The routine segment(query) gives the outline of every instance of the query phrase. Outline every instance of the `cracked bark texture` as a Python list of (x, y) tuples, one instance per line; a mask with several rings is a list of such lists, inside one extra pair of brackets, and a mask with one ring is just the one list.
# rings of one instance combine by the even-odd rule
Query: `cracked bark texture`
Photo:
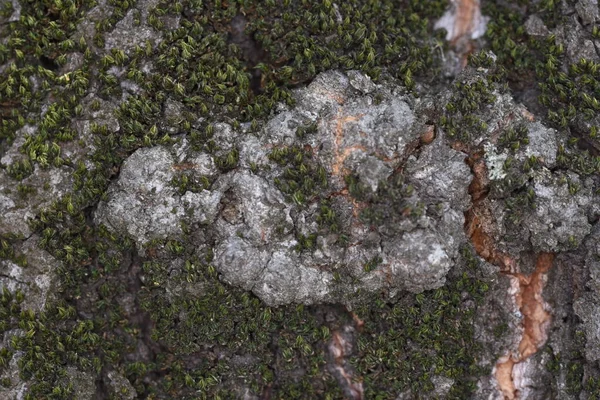
[[(511, 93), (495, 80), (489, 88), (492, 99), (471, 114), (484, 123), (464, 137), (451, 136), (440, 119), (464, 87), (488, 80), (496, 67), (466, 67), (468, 54), (487, 43), (481, 37), (490, 18), (481, 14), (479, 1), (453, 1), (454, 7), (434, 26), (445, 29), (452, 48), (442, 55), (440, 70), (448, 81), (418, 82), (416, 91), (385, 73), (377, 82), (356, 69), (323, 71), (306, 84), (294, 82), (293, 105), (278, 103), (259, 126), (218, 117), (210, 120), (210, 151), (198, 147), (178, 126), (186, 107), (182, 99), (168, 98), (158, 110), (160, 131), (176, 139), (119, 153), (123, 160), (108, 171), (106, 189), (94, 204), (72, 204), (73, 192), (80, 190), (78, 170), (102, 165), (88, 157), (108, 136), (95, 132), (100, 125), (112, 132), (126, 131), (114, 114), (125, 99), (146, 94), (121, 65), (109, 68), (123, 96), (99, 94), (104, 84), (93, 78), (80, 115), (69, 117), (79, 140), (61, 142), (62, 165), (40, 165), (39, 159), (24, 178), (16, 180), (11, 166), (27, 165), (34, 157), (25, 146), (40, 128), (27, 123), (0, 144), (0, 285), (7, 305), (18, 294), (23, 312), (6, 315), (0, 367), (0, 398), (22, 399), (32, 382), (19, 374), (26, 351), (13, 351), (13, 343), (45, 329), (29, 315), (43, 313), (52, 303), (91, 323), (97, 316), (89, 312), (115, 288), (121, 290), (114, 298), (120, 314), (107, 312), (113, 334), (125, 337), (123, 348), (111, 349), (127, 361), (127, 366), (106, 364), (93, 368), (71, 353), (57, 381), (79, 399), (152, 398), (161, 378), (184, 368), (188, 372), (179, 384), (200, 392), (213, 377), (196, 384), (194, 372), (207, 362), (222, 367), (243, 370), (257, 365), (259, 356), (248, 349), (229, 349), (215, 333), (213, 343), (186, 341), (181, 349), (170, 347), (171, 338), (160, 337), (143, 297), (157, 288), (165, 291), (160, 305), (174, 322), (161, 332), (192, 329), (189, 304), (201, 304), (212, 283), (197, 280), (190, 271), (205, 268), (249, 304), (256, 295), (266, 312), (255, 319), (268, 320), (275, 310), (310, 307), (327, 340), (311, 349), (299, 333), (294, 344), (306, 354), (322, 351), (324, 364), (345, 398), (370, 399), (368, 383), (350, 359), (364, 356), (363, 320), (351, 310), (366, 303), (375, 308), (443, 288), (466, 273), (467, 258), (461, 250), (474, 248), (485, 293), (476, 306), (464, 288), (455, 294), (473, 314), (474, 343), (480, 346), (475, 365), (484, 371), (468, 377), (476, 382), (471, 399), (592, 399), (600, 393), (600, 180), (597, 173), (582, 173), (579, 159), (564, 163), (570, 139), (579, 138), (577, 145), (592, 157), (600, 154), (600, 142), (588, 134), (600, 121), (598, 116), (572, 118), (563, 129), (551, 124), (537, 101), (537, 87)], [(104, 35), (104, 47), (95, 40), (98, 24), (114, 6), (101, 0), (75, 29), (99, 59), (117, 47), (130, 57), (143, 47), (155, 48), (165, 38), (147, 23), (159, 1), (140, 1)], [(598, 62), (599, 38), (591, 33), (599, 19), (597, 1), (560, 1), (563, 23), (548, 27), (540, 15), (530, 14), (523, 28), (529, 36), (545, 40), (553, 35), (571, 64), (583, 59)], [(249, 21), (240, 14), (233, 19), (227, 40), (239, 47), (252, 73), (251, 91), (256, 95), (265, 90), (260, 68), (269, 57), (245, 29)], [(76, 233), (89, 242), (92, 229), (124, 246), (127, 250), (108, 249), (102, 258), (95, 252), (81, 255), (60, 240), (73, 235), (70, 224), (77, 219), (87, 227)], [(449, 398), (460, 377), (447, 377), (433, 368), (427, 372), (433, 388), (423, 395), (410, 389), (388, 393), (390, 399)], [(287, 367), (285, 341), (270, 332), (267, 349), (274, 354), (266, 375), (298, 382), (306, 371)], [(267, 381), (259, 390), (242, 379), (229, 377), (218, 385), (231, 386), (239, 399), (277, 399), (277, 386)], [(62, 259), (77, 258), (83, 283), (67, 303), (59, 277), (65, 267)], [(84, 54), (74, 50), (60, 68), (54, 64), (56, 79), (68, 80), (84, 63)], [(182, 361), (172, 367), (140, 372), (177, 354)], [(85, 329), (68, 318), (58, 317), (60, 329)], [(181, 26), (179, 18), (166, 16), (161, 20), (172, 32)], [(18, 0), (13, 1), (13, 13), (0, 22), (18, 21), (21, 10)], [(145, 72), (157, 70), (149, 60), (138, 67)], [(507, 136), (524, 129), (527, 141)], [(406, 328), (381, 324), (385, 332)], [(195, 128), (206, 123), (208, 115), (193, 122)], [(231, 331), (241, 322), (222, 322)], [(65, 206), (58, 216), (46, 210)], [(53, 101), (44, 99), (43, 115)], [(32, 346), (36, 358), (47, 357)], [(363, 373), (380, 374), (374, 366)], [(178, 240), (192, 245), (180, 249)], [(377, 368), (389, 362), (379, 358)], [(427, 354), (434, 359), (439, 348)]]

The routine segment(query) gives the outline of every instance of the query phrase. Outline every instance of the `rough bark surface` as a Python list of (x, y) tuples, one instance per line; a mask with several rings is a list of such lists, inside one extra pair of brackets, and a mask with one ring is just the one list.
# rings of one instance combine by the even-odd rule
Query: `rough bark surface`
[(524, 2), (434, 1), (185, 1), (0, 0), (0, 397), (8, 399), (168, 399), (173, 398), (322, 399), (594, 399), (600, 397), (600, 39), (598, 3), (593, 0)]

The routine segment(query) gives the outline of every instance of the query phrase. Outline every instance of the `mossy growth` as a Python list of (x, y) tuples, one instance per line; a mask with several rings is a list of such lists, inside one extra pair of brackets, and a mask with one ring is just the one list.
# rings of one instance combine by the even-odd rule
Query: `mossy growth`
[[(600, 107), (600, 101), (598, 89), (600, 80), (600, 65), (592, 60), (582, 59), (572, 63), (565, 53), (564, 45), (553, 34), (543, 39), (527, 36), (524, 27), (527, 16), (493, 2), (483, 5), (483, 12), (492, 17), (486, 36), (491, 42), (491, 48), (497, 56), (497, 63), (507, 71), (509, 84), (513, 90), (534, 89), (539, 90), (538, 103), (547, 111), (546, 122), (550, 125), (567, 134), (569, 138), (569, 146), (561, 149), (561, 168), (572, 169), (576, 172), (586, 175), (598, 172), (600, 167), (598, 134), (599, 124), (596, 117)], [(558, 2), (547, 0), (533, 6), (550, 29), (564, 18)], [(582, 30), (581, 34), (592, 39), (597, 29)]]
[(516, 152), (523, 146), (529, 144), (528, 131), (527, 127), (523, 124), (519, 124), (519, 125), (505, 129), (500, 136), (498, 140), (498, 148), (503, 149), (508, 149), (512, 152)]
[(234, 148), (225, 154), (221, 156), (217, 156), (215, 159), (215, 164), (219, 170), (223, 173), (227, 172), (235, 168), (239, 161), (239, 151)]
[[(171, 53), (166, 65), (170, 69), (176, 67), (191, 77), (194, 84), (194, 74), (206, 86), (211, 95), (224, 96), (226, 101), (238, 89), (224, 90), (216, 87), (205, 79), (201, 69), (178, 66), (172, 59), (177, 56), (186, 63), (196, 63), (197, 44), (189, 40), (202, 34), (213, 38), (212, 48), (220, 52), (228, 45), (225, 39), (240, 45), (224, 53), (226, 58), (220, 59), (199, 54), (215, 64), (228, 60), (227, 76), (223, 83), (228, 79), (239, 80), (242, 98), (233, 98), (243, 104), (249, 96), (244, 91), (256, 76), (250, 68), (258, 70), (260, 78), (255, 87), (265, 100), (272, 96), (290, 98), (285, 88), (309, 80), (321, 71), (334, 68), (361, 69), (377, 79), (383, 66), (394, 66), (399, 77), (425, 73), (433, 62), (429, 36), (433, 20), (440, 16), (446, 5), (441, 1), (423, 3), (415, 1), (369, 3), (355, 0), (336, 5), (330, 2), (305, 1), (261, 2), (242, 1), (214, 4), (192, 1), (162, 2), (151, 12), (156, 28), (161, 29), (161, 18), (170, 15), (183, 16), (182, 26), (193, 27), (191, 38), (180, 35), (173, 37), (177, 42), (166, 41)], [(245, 109), (249, 116), (262, 109)], [(230, 54), (238, 59), (231, 63), (227, 58)], [(232, 27), (233, 34), (222, 35)], [(239, 63), (241, 58), (248, 66)], [(340, 40), (330, 40), (334, 35)], [(256, 104), (267, 104), (260, 100)], [(232, 55), (231, 50), (240, 52)], [(248, 93), (252, 97), (257, 93)]]
[(541, 17), (550, 30), (565, 17), (560, 11), (560, 3), (553, 0), (545, 0), (532, 4), (524, 0), (519, 0), (520, 5), (527, 7), (527, 13), (521, 12), (514, 7), (509, 7), (499, 2), (486, 2), (482, 4), (482, 13), (490, 17), (485, 36), (490, 45), (490, 49), (497, 57), (498, 64), (505, 67), (508, 82), (513, 89), (521, 89), (535, 81), (535, 70), (537, 65), (541, 61), (546, 50), (544, 41), (527, 35), (525, 27), (528, 16), (534, 13)]
[[(35, 134), (27, 136), (20, 150), (29, 158), (20, 165), (8, 166), (9, 175), (18, 180), (22, 179), (32, 172), (31, 164), (38, 163), (43, 167), (53, 165), (57, 167), (69, 162), (60, 156), (60, 143), (71, 140), (77, 135), (70, 125), (73, 117), (81, 114), (82, 110), (79, 100), (87, 92), (89, 83), (88, 59), (78, 69), (61, 74), (61, 68), (66, 64), (68, 55), (77, 49), (72, 37), (78, 23), (96, 2), (67, 0), (42, 2), (30, 1), (21, 2), (19, 19), (4, 26), (2, 31), (7, 40), (0, 44), (0, 63), (7, 65), (0, 74), (0, 91), (2, 98), (0, 105), (0, 114), (2, 121), (0, 128), (0, 140), (6, 139), (10, 143), (14, 140), (16, 131), (27, 124), (37, 127)], [(43, 105), (50, 97), (52, 100), (42, 117), (33, 117), (40, 114)]]
[[(68, 399), (75, 395), (72, 385), (67, 379), (66, 366), (71, 365), (86, 371), (98, 373), (103, 366), (98, 355), (107, 350), (106, 344), (94, 330), (94, 324), (92, 320), (83, 321), (76, 318), (76, 311), (74, 307), (63, 302), (49, 307), (39, 314), (23, 308), (24, 294), (18, 291), (13, 294), (4, 287), (0, 301), (0, 313), (1, 317), (0, 330), (3, 333), (19, 328), (24, 334), (11, 336), (8, 346), (0, 350), (0, 371), (7, 367), (8, 361), (16, 355), (21, 379), (28, 381), (28, 390), (24, 398), (29, 399), (47, 398), (50, 394), (55, 399)], [(10, 387), (11, 381), (5, 382)]]
[[(62, 273), (74, 280), (64, 284), (80, 290), (64, 292), (68, 302), (76, 301), (76, 308), (64, 302), (39, 315), (26, 314), (25, 323), (32, 331), (31, 338), (15, 342), (15, 347), (32, 355), (50, 353), (40, 359), (25, 358), (22, 365), (23, 376), (32, 381), (31, 398), (56, 392), (58, 398), (68, 398), (74, 394), (64, 378), (66, 366), (74, 366), (95, 376), (103, 365), (111, 365), (130, 379), (139, 396), (158, 397), (165, 396), (190, 397), (202, 391), (206, 398), (230, 398), (238, 395), (234, 388), (248, 388), (256, 395), (268, 391), (281, 398), (343, 398), (342, 391), (326, 368), (326, 345), (332, 330), (351, 320), (350, 315), (338, 309), (335, 323), (323, 321), (318, 307), (291, 306), (278, 308), (265, 307), (254, 295), (230, 287), (221, 282), (213, 266), (210, 247), (199, 253), (190, 238), (153, 243), (146, 251), (148, 255), (144, 260), (136, 256), (131, 242), (99, 227), (82, 235), (95, 241), (82, 240), (80, 244), (94, 259), (89, 265), (81, 268), (82, 260), (68, 262), (69, 252), (54, 254), (83, 272), (66, 269)], [(377, 299), (357, 311), (368, 322), (359, 342), (361, 359), (356, 362), (369, 394), (395, 393), (396, 389), (431, 390), (430, 378), (434, 374), (452, 377), (457, 381), (452, 393), (468, 393), (474, 387), (469, 377), (479, 373), (474, 364), (473, 353), (477, 348), (467, 341), (471, 339), (473, 309), (465, 306), (464, 292), (477, 301), (486, 293), (486, 285), (472, 276), (478, 268), (472, 256), (467, 272), (457, 275), (448, 287), (416, 296), (409, 296), (396, 306)], [(140, 339), (156, 353), (151, 360), (142, 358), (136, 351)], [(123, 300), (129, 295), (134, 295), (140, 310), (125, 310)], [(407, 362), (419, 362), (426, 367), (415, 370), (407, 368)], [(394, 358), (399, 350), (409, 355), (396, 362)], [(374, 354), (382, 357), (377, 368), (372, 366)], [(93, 314), (93, 319), (82, 319), (73, 313)], [(435, 353), (435, 366), (423, 360)], [(386, 334), (376, 340), (380, 328)], [(68, 357), (75, 353), (79, 355), (76, 360)], [(238, 364), (235, 359), (249, 360)]]
[(581, 175), (592, 175), (598, 173), (600, 170), (600, 157), (590, 155), (589, 151), (582, 151), (576, 147), (577, 139), (574, 139), (570, 144), (564, 145), (559, 145), (557, 157), (557, 165), (565, 169), (569, 169)]
[(505, 201), (508, 212), (507, 213), (507, 221), (510, 226), (519, 226), (522, 221), (521, 220), (525, 212), (535, 209), (535, 199), (536, 197), (533, 188), (529, 187), (525, 187), (515, 192), (508, 198)]
[(585, 384), (585, 389), (588, 393), (589, 395), (588, 399), (591, 400), (596, 400), (600, 399), (600, 375), (596, 375), (598, 376), (589, 376)]
[(563, 351), (555, 352), (551, 345), (546, 345), (545, 351), (549, 356), (549, 361), (546, 365), (546, 369), (553, 375), (554, 379), (552, 386), (554, 391), (564, 390), (569, 394), (576, 397), (583, 397), (589, 399), (600, 399), (600, 383), (598, 366), (596, 363), (587, 361), (584, 353), (586, 345), (586, 335), (580, 324), (567, 326), (568, 331), (569, 342), (567, 346), (561, 346)]
[(325, 168), (314, 161), (310, 152), (298, 146), (275, 148), (268, 156), (269, 160), (284, 168), (282, 175), (274, 179), (274, 184), (296, 204), (301, 206), (316, 200), (316, 197), (328, 186), (327, 173)]
[(374, 257), (367, 261), (364, 266), (363, 269), (366, 273), (370, 272), (374, 270), (382, 263), (383, 259), (379, 256), (374, 256)]
[(189, 191), (196, 193), (209, 189), (211, 185), (211, 181), (208, 177), (202, 176), (198, 177), (193, 174), (182, 172), (175, 176), (172, 180), (171, 184), (175, 187), (180, 195), (182, 195)]
[[(455, 275), (445, 287), (415, 295), (408, 295), (391, 304), (376, 298), (355, 310), (365, 324), (358, 340), (358, 352), (352, 361), (359, 375), (363, 377), (363, 383), (370, 398), (389, 398), (391, 393), (400, 393), (409, 390), (415, 396), (424, 397), (435, 388), (431, 379), (435, 376), (447, 377), (454, 381), (447, 398), (468, 398), (477, 385), (476, 377), (485, 372), (478, 364), (479, 346), (474, 340), (474, 328), (473, 321), (478, 305), (489, 288), (487, 284), (477, 278), (478, 260), (466, 247), (463, 252), (468, 264), (465, 271)], [(474, 300), (470, 304), (466, 299)]]
[(441, 125), (447, 133), (450, 138), (465, 142), (468, 142), (484, 133), (487, 129), (487, 124), (481, 119), (481, 115), (485, 112), (487, 106), (495, 102), (494, 86), (493, 82), (482, 77), (477, 77), (474, 79), (467, 79), (455, 82), (453, 86), (453, 92), (450, 100), (446, 103), (444, 115), (440, 119)]
[[(503, 201), (506, 211), (505, 223), (507, 224), (507, 236), (517, 235), (521, 231), (517, 228), (521, 225), (524, 215), (533, 211), (536, 207), (536, 195), (533, 188), (532, 177), (533, 172), (540, 169), (542, 165), (537, 157), (531, 156), (519, 161), (511, 153), (505, 161), (502, 167), (505, 175), (502, 179), (491, 181), (489, 188), (489, 195), (493, 198)], [(522, 143), (527, 139), (509, 128), (503, 135), (508, 140), (513, 137), (510, 153), (514, 152), (513, 148), (517, 147), (516, 142)], [(509, 143), (503, 140), (505, 146)]]
[(22, 235), (10, 234), (0, 234), (0, 260), (9, 260), (22, 267), (27, 266), (27, 261), (26, 257), (17, 250), (18, 246), (24, 239)]
[[(295, 237), (298, 243), (295, 247), (297, 251), (312, 250), (316, 248), (318, 235), (325, 233), (341, 233), (342, 225), (327, 191), (328, 184), (327, 173), (324, 167), (320, 165), (313, 159), (311, 151), (298, 146), (276, 148), (268, 155), (268, 159), (284, 170), (274, 181), (275, 185), (285, 194), (288, 200), (298, 206), (306, 209), (310, 204), (317, 204), (318, 210), (315, 215), (310, 215), (317, 223), (320, 229), (316, 232), (306, 233), (296, 232)], [(308, 131), (314, 129), (309, 127)]]
[(336, 213), (330, 200), (325, 199), (320, 202), (319, 207), (319, 213), (316, 218), (317, 222), (321, 228), (327, 228), (330, 232), (335, 233), (339, 233), (341, 230), (341, 221)]
[[(216, 395), (233, 396), (228, 390), (238, 386), (250, 388), (253, 393), (259, 394), (268, 388), (279, 398), (325, 398), (326, 394), (335, 398), (341, 398), (341, 391), (327, 371), (325, 363), (325, 345), (330, 336), (330, 328), (319, 320), (315, 308), (300, 306), (292, 306), (276, 308), (267, 307), (257, 298), (250, 294), (223, 284), (211, 264), (212, 254), (209, 249), (199, 258), (186, 252), (180, 255), (185, 259), (176, 273), (169, 272), (166, 263), (171, 258), (172, 250), (168, 246), (155, 243), (152, 257), (143, 263), (144, 281), (139, 297), (140, 305), (155, 323), (151, 336), (170, 357), (160, 357), (156, 363), (132, 366), (128, 376), (139, 393), (159, 394), (176, 393), (180, 396), (190, 396), (201, 389), (209, 399)], [(148, 382), (144, 376), (158, 370), (166, 371), (159, 381)], [(185, 291), (177, 295), (168, 295), (169, 289), (177, 286)], [(241, 363), (231, 362), (236, 358), (246, 359)]]
[[(21, 327), (26, 335), (15, 338), (12, 347), (0, 353), (0, 366), (16, 351), (23, 352), (19, 366), (23, 378), (29, 382), (27, 398), (72, 398), (77, 395), (65, 377), (70, 366), (99, 377), (111, 368), (129, 378), (141, 398), (231, 398), (239, 394), (231, 388), (247, 387), (257, 395), (272, 393), (277, 398), (343, 398), (341, 389), (325, 368), (325, 346), (331, 331), (351, 318), (338, 309), (336, 323), (327, 322), (317, 307), (266, 307), (255, 297), (221, 283), (210, 263), (209, 248), (204, 259), (193, 255), (198, 244), (172, 238), (141, 259), (130, 241), (92, 223), (92, 214), (126, 157), (140, 147), (172, 142), (171, 131), (187, 136), (195, 148), (215, 155), (218, 150), (212, 136), (212, 124), (226, 119), (234, 125), (249, 121), (254, 132), (278, 102), (293, 103), (290, 89), (313, 79), (319, 72), (330, 68), (361, 69), (377, 81), (384, 67), (411, 88), (418, 77), (436, 75), (430, 34), (434, 19), (442, 14), (447, 1), (370, 1), (352, 0), (335, 4), (330, 1), (163, 1), (148, 14), (148, 23), (161, 33), (163, 41), (156, 47), (149, 41), (127, 53), (122, 49), (109, 49), (98, 58), (96, 51), (105, 47), (105, 36), (136, 2), (109, 0), (110, 12), (97, 22), (93, 44), (75, 35), (79, 23), (96, 1), (21, 1), (21, 18), (0, 28), (7, 40), (0, 45), (0, 63), (8, 65), (0, 74), (0, 141), (11, 143), (25, 124), (36, 127), (21, 149), (26, 160), (6, 167), (15, 180), (32, 173), (35, 165), (73, 168), (74, 192), (55, 200), (32, 221), (32, 229), (40, 238), (40, 246), (59, 260), (60, 300), (38, 314), (21, 308), (22, 292), (3, 294), (0, 323), (4, 331)], [(444, 343), (437, 332), (441, 328), (466, 341), (472, 334), (462, 322), (451, 326), (448, 321), (472, 315), (470, 309), (458, 310), (455, 299), (465, 290), (472, 297), (484, 288), (470, 277), (459, 277), (451, 288), (406, 298), (412, 305), (405, 342), (396, 342), (388, 327), (403, 333), (404, 325), (386, 310), (405, 315), (403, 307), (386, 304), (374, 310), (364, 309), (368, 323), (362, 350), (368, 357), (360, 366), (370, 395), (415, 381), (415, 389), (430, 387), (429, 370), (407, 371), (405, 360), (421, 360), (425, 354), (439, 354), (444, 360), (434, 359), (438, 374), (464, 378), (471, 369), (473, 347), (436, 349)], [(91, 118), (82, 101), (98, 84), (98, 98), (117, 106), (113, 116), (119, 121), (119, 132), (92, 121), (91, 138), (96, 150), (78, 163), (63, 157), (62, 143), (82, 139), (70, 122), (80, 117)], [(282, 178), (291, 197), (300, 190), (299, 203), (310, 202), (326, 175), (303, 154), (300, 164), (294, 159), (280, 158), (290, 172)], [(385, 374), (372, 367), (372, 353), (390, 356), (389, 349), (405, 343), (408, 355), (398, 367), (387, 357)], [(261, 57), (255, 58), (231, 37), (232, 23), (242, 15), (246, 21), (243, 35)], [(324, 200), (319, 203), (318, 222), (334, 230), (340, 229), (331, 204)], [(163, 118), (168, 99), (182, 105), (180, 118), (173, 121)], [(83, 53), (83, 63), (73, 71), (63, 72), (71, 53)], [(123, 101), (121, 82), (126, 79), (140, 88)], [(235, 168), (237, 155), (228, 153), (220, 169)], [(376, 327), (386, 328), (385, 340), (373, 341)], [(180, 26), (169, 31), (166, 19), (177, 16)], [(457, 387), (471, 389), (471, 379), (458, 380)], [(121, 79), (109, 71), (114, 67), (126, 69)], [(168, 260), (182, 260), (180, 273)], [(7, 259), (17, 256), (8, 249), (1, 243)], [(99, 99), (90, 105), (92, 112), (101, 109)], [(151, 349), (149, 358), (142, 355), (138, 347)], [(407, 186), (394, 187), (401, 199)], [(180, 295), (170, 290), (178, 286), (187, 292)], [(191, 188), (181, 177), (182, 191)], [(310, 175), (316, 187), (304, 182)], [(426, 341), (428, 328), (432, 333), (432, 341)], [(297, 135), (310, 134), (311, 126)], [(133, 17), (141, 24), (140, 14)]]
[(546, 352), (550, 355), (550, 359), (545, 368), (554, 375), (559, 380), (562, 374), (566, 380), (565, 390), (572, 395), (580, 395), (585, 390), (591, 392), (589, 398), (594, 398), (594, 385), (595, 381), (593, 376), (586, 381), (585, 378), (585, 364), (583, 355), (578, 351), (571, 351), (566, 354), (559, 353), (554, 354), (551, 348), (547, 345)]
[(302, 139), (307, 135), (317, 132), (318, 127), (317, 122), (306, 125), (299, 126), (296, 130), (296, 136), (300, 139)]
[(531, 80), (534, 76), (535, 57), (531, 52), (530, 43), (525, 30), (525, 16), (517, 11), (507, 7), (503, 7), (496, 2), (488, 2), (482, 4), (482, 13), (490, 17), (485, 36), (489, 41), (490, 45), (490, 49), (497, 57), (498, 64), (506, 67), (507, 78), (510, 83), (516, 84), (516, 82)]
[(395, 172), (385, 181), (380, 182), (376, 192), (374, 192), (362, 182), (358, 176), (350, 174), (345, 177), (345, 181), (350, 195), (355, 199), (363, 204), (359, 216), (364, 223), (378, 227), (384, 225), (392, 230), (399, 226), (401, 221), (408, 218), (415, 219), (422, 216), (425, 211), (425, 205), (419, 201), (415, 194), (415, 190), (413, 185), (406, 181), (405, 176), (400, 172)]

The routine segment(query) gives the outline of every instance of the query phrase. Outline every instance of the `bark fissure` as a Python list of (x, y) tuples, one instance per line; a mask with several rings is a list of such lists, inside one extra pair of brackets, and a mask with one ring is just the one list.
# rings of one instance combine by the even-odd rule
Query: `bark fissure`
[(483, 150), (467, 151), (459, 146), (457, 147), (468, 155), (466, 161), (472, 170), (473, 178), (469, 190), (472, 200), (472, 206), (465, 214), (465, 230), (479, 256), (500, 268), (500, 272), (510, 277), (511, 281), (511, 290), (513, 294), (516, 306), (522, 317), (522, 333), (517, 347), (500, 358), (496, 364), (494, 373), (499, 389), (507, 400), (519, 399), (521, 391), (520, 380), (515, 374), (515, 366), (523, 362), (536, 353), (546, 343), (548, 330), (552, 317), (550, 308), (544, 300), (543, 293), (547, 274), (553, 264), (554, 254), (550, 253), (541, 253), (537, 255), (535, 270), (529, 275), (521, 273), (517, 262), (514, 257), (498, 249), (495, 240), (497, 229), (497, 225), (492, 213), (490, 201), (487, 197), (489, 190), (489, 182), (487, 170), (483, 156)]

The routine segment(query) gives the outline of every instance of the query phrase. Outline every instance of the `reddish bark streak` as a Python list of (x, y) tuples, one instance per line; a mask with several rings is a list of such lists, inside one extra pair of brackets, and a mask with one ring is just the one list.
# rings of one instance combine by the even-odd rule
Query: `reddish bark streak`
[(507, 400), (520, 399), (519, 388), (515, 386), (514, 373), (515, 365), (524, 361), (537, 352), (547, 339), (547, 330), (551, 321), (551, 316), (542, 295), (545, 282), (545, 276), (552, 266), (555, 254), (549, 253), (539, 253), (537, 258), (535, 271), (530, 276), (520, 273), (515, 258), (498, 250), (495, 241), (496, 225), (487, 196), (489, 182), (482, 152), (474, 152), (467, 157), (467, 162), (471, 168), (474, 177), (469, 190), (474, 205), (465, 213), (465, 230), (479, 256), (500, 268), (502, 272), (515, 279), (514, 284), (518, 285), (515, 300), (517, 306), (523, 317), (523, 333), (516, 352), (510, 352), (497, 362), (495, 376), (500, 389)]
[[(332, 337), (329, 347), (330, 354), (333, 356), (334, 362), (334, 367), (340, 375), (340, 378), (344, 380), (346, 387), (349, 391), (350, 398), (354, 400), (363, 400), (363, 386), (361, 381), (355, 380), (345, 367), (346, 347), (351, 346), (351, 344), (346, 341), (341, 333), (337, 331), (334, 331)], [(356, 316), (357, 320), (363, 322)]]

